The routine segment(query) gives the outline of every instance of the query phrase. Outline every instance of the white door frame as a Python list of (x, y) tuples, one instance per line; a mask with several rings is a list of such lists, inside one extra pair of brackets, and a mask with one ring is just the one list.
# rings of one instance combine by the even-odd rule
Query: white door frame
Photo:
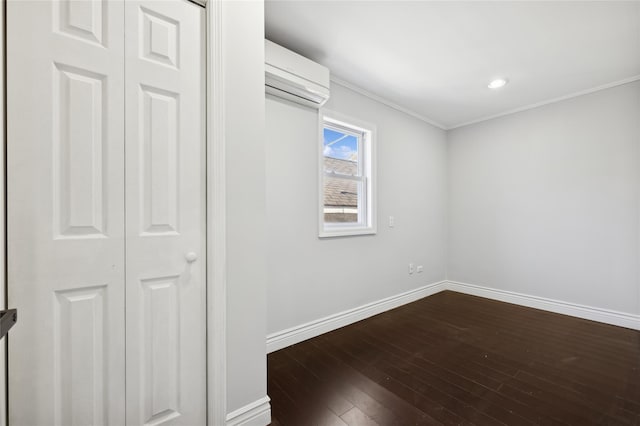
[[(226, 218), (224, 126), (224, 80), (222, 62), (222, 0), (210, 0), (205, 3), (206, 13), (206, 44), (207, 58), (206, 81), (207, 86), (206, 101), (207, 109), (206, 113), (207, 155), (206, 161), (207, 177), (207, 233), (206, 237), (207, 253), (207, 397), (207, 424), (213, 426), (225, 424), (226, 418)], [(4, 153), (6, 145), (5, 126), (5, 86), (4, 64), (6, 60), (4, 17), (6, 6), (6, 0), (0, 0), (0, 135), (2, 142), (0, 146), (0, 309), (6, 308), (5, 253), (5, 175), (6, 171)], [(0, 342), (0, 426), (5, 426), (7, 417), (6, 392), (6, 338)]]
[(222, 31), (222, 0), (207, 0), (206, 5), (206, 17), (207, 67), (206, 71), (207, 97), (206, 117), (207, 150), (206, 168), (207, 178), (207, 234), (206, 238), (207, 256), (207, 383), (207, 425), (218, 426), (226, 424), (226, 243), (225, 137), (224, 118), (224, 79), (222, 61), (223, 54)]
[[(2, 0), (0, 4), (0, 136), (2, 141), (0, 147), (0, 309), (6, 309), (6, 293), (7, 289), (6, 276), (6, 264), (5, 243), (6, 239), (5, 226), (5, 214), (6, 210), (5, 199), (5, 149), (6, 145), (5, 130), (5, 65), (6, 61), (5, 52), (5, 31), (4, 24), (5, 20), (6, 0)], [(8, 368), (7, 359), (7, 336), (0, 341), (0, 426), (6, 426), (7, 422), (7, 384), (6, 369)]]

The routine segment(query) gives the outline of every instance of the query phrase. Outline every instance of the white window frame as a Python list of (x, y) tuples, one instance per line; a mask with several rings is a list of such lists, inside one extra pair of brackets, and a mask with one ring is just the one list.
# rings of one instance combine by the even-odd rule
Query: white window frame
[[(321, 109), (318, 116), (318, 174), (319, 178), (318, 201), (319, 238), (324, 238), (376, 234), (377, 230), (376, 221), (376, 189), (377, 185), (376, 174), (376, 125), (333, 111)], [(358, 223), (324, 223), (324, 181), (326, 177), (337, 177), (343, 179), (351, 179), (362, 183), (364, 190), (358, 193)], [(358, 149), (358, 160), (359, 176), (330, 175), (324, 171), (324, 134), (325, 122), (331, 127), (335, 127), (340, 131), (360, 137), (360, 143)]]

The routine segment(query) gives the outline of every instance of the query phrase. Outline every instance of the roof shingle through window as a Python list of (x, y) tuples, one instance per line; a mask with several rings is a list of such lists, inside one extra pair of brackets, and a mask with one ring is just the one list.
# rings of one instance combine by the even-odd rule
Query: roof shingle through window
[[(356, 181), (327, 177), (324, 180), (324, 205), (334, 207), (357, 207), (357, 183)], [(324, 157), (325, 171), (329, 172), (333, 171), (337, 174), (350, 175), (357, 175), (357, 162), (348, 160), (336, 159), (337, 158)]]

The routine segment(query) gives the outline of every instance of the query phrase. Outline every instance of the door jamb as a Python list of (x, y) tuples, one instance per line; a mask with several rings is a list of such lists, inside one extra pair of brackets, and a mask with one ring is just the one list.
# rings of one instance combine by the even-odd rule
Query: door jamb
[(207, 316), (207, 424), (213, 426), (225, 425), (226, 421), (226, 214), (225, 167), (224, 89), (222, 27), (222, 0), (209, 0), (206, 4), (206, 41), (207, 45), (206, 94), (206, 122), (207, 148), (206, 152), (207, 200), (206, 244), (207, 250)]
[[(2, 139), (0, 147), (0, 309), (7, 309), (7, 289), (6, 238), (6, 124), (6, 9), (6, 0), (1, 0), (0, 7), (0, 134)], [(7, 343), (9, 336), (7, 335), (0, 342), (0, 426), (4, 426), (8, 424), (8, 384), (7, 380), (8, 368), (8, 360)]]

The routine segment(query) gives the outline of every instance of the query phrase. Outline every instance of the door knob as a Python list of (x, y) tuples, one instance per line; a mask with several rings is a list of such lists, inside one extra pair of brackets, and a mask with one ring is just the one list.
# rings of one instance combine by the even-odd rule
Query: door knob
[(192, 263), (197, 260), (198, 255), (194, 252), (189, 252), (185, 255), (185, 259), (186, 259), (188, 263)]

